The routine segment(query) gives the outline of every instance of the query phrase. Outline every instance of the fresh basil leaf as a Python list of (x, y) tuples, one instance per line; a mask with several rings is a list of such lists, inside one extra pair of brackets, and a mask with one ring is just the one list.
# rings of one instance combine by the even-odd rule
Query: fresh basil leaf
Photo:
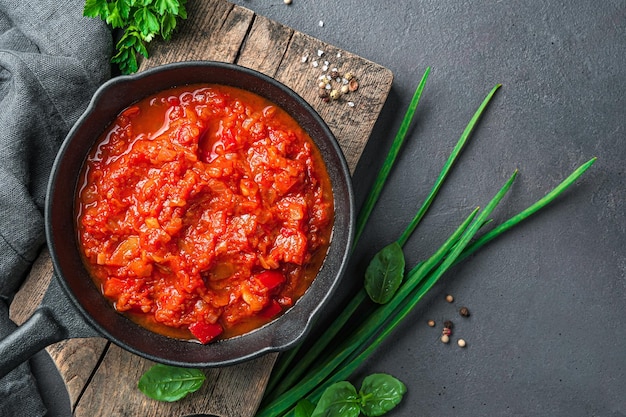
[(368, 376), (364, 379), (359, 393), (361, 397), (361, 409), (364, 414), (369, 417), (382, 416), (397, 406), (401, 401), (406, 390), (406, 386), (401, 381), (390, 375), (381, 373), (377, 373)]
[(295, 417), (311, 417), (315, 409), (315, 405), (312, 403), (307, 399), (301, 399), (297, 404), (294, 411)]
[(404, 275), (405, 263), (404, 255), (401, 247), (397, 242), (393, 242), (385, 247), (374, 256), (365, 273), (365, 289), (372, 300), (377, 303), (382, 304), (389, 302), (401, 284)]
[(202, 385), (206, 378), (203, 372), (197, 369), (192, 369), (175, 367), (159, 364), (152, 366), (138, 381), (138, 389), (147, 396), (156, 400), (168, 402), (174, 402), (199, 389)]
[(354, 386), (349, 381), (341, 381), (329, 386), (324, 392), (319, 400), (317, 406), (310, 417), (358, 417), (360, 414), (359, 397)]

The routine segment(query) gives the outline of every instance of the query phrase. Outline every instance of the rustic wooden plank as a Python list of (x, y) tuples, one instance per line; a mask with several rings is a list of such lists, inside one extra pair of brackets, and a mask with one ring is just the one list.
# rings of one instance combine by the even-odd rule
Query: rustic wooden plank
[(156, 66), (172, 62), (196, 60), (215, 60), (225, 62), (234, 62), (254, 17), (254, 13), (250, 10), (221, 0), (190, 1), (187, 5), (189, 19), (181, 22), (176, 36), (168, 42), (153, 42), (150, 49), (150, 59), (142, 60), (139, 71)]
[(282, 61), (294, 32), (293, 30), (276, 22), (261, 16), (256, 16), (249, 33), (245, 39), (236, 63), (242, 66), (253, 69), (269, 76), (274, 77)]
[(272, 366), (274, 359), (267, 357), (225, 368), (203, 370), (207, 378), (200, 390), (175, 403), (166, 403), (153, 400), (143, 395), (137, 388), (137, 382), (141, 376), (153, 363), (130, 353), (112, 344), (106, 354), (106, 364), (102, 364), (89, 386), (98, 388), (86, 391), (75, 411), (75, 416), (91, 416), (123, 417), (130, 416), (154, 417), (169, 416), (173, 417), (197, 414), (212, 414), (220, 416), (253, 416), (258, 406), (259, 398), (254, 392), (262, 392), (266, 383), (266, 370)]
[(46, 349), (55, 363), (66, 385), (68, 392), (72, 409), (74, 410), (81, 397), (81, 395), (97, 368), (99, 360), (104, 354), (109, 343), (106, 339), (94, 337), (95, 338), (70, 339), (51, 345)]
[(20, 325), (30, 317), (43, 298), (51, 280), (53, 275), (53, 268), (47, 248), (44, 248), (33, 265), (29, 274), (19, 291), (15, 296), (11, 304), (9, 313), (12, 320)]
[[(337, 138), (348, 162), (349, 168), (353, 172), (391, 87), (392, 75), (390, 71), (376, 64), (284, 26), (224, 0), (200, 0), (188, 3), (188, 19), (182, 23), (176, 36), (169, 43), (157, 42), (150, 47), (151, 58), (141, 61), (140, 70), (167, 63), (194, 60), (211, 60), (234, 63), (257, 70), (282, 82), (298, 93), (314, 107), (328, 124)], [(236, 366), (205, 370), (208, 380), (201, 390), (176, 403), (163, 403), (150, 400), (136, 389), (137, 380), (153, 363), (125, 351), (103, 339), (77, 339), (60, 343), (48, 348), (70, 390), (75, 416), (180, 416), (208, 413), (225, 417), (252, 417), (260, 401), (277, 354), (270, 354)], [(17, 306), (16, 317), (25, 318), (40, 299), (47, 286), (52, 268), (45, 253), (33, 270), (33, 281), (36, 285), (28, 287), (13, 304)], [(358, 90), (345, 95), (339, 100), (327, 102), (318, 97), (319, 76), (330, 72), (333, 67), (343, 74), (349, 71), (354, 73), (360, 85)]]

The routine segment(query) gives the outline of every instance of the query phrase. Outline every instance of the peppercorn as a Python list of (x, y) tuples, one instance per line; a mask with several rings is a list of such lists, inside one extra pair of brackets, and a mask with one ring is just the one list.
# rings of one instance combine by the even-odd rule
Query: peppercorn
[(334, 100), (338, 100), (341, 96), (341, 92), (339, 90), (333, 89), (330, 93), (330, 98)]
[(348, 92), (350, 91), (348, 85), (342, 85), (340, 90), (342, 90), (340, 91), (344, 94), (350, 93)]
[(351, 72), (347, 72), (344, 76), (345, 79), (349, 81), (354, 78), (354, 74)]
[(464, 339), (459, 339), (457, 342), (458, 346), (462, 348), (466, 346), (466, 343)]
[(469, 317), (470, 315), (469, 309), (466, 307), (461, 307), (459, 311), (459, 314), (464, 317)]
[(427, 326), (434, 327), (436, 323), (435, 322), (434, 320), (428, 320), (427, 324), (429, 325)]
[(349, 89), (349, 91), (353, 92), (355, 91), (359, 88), (359, 84), (357, 80), (353, 78), (349, 80), (349, 85), (348, 83)]
[(452, 295), (448, 294), (445, 298), (448, 303), (452, 303), (454, 301), (454, 297)]
[(453, 327), (453, 322), (449, 320), (446, 320), (444, 323), (444, 328), (452, 329)]
[(441, 336), (441, 342), (448, 344), (450, 340), (449, 336), (444, 334), (444, 335)]
[(327, 99), (329, 97), (329, 93), (328, 92), (325, 88), (322, 88), (318, 90), (318, 96), (323, 99)]
[(334, 79), (335, 79), (340, 77), (340, 74), (337, 68), (333, 68), (331, 71), (330, 76)]

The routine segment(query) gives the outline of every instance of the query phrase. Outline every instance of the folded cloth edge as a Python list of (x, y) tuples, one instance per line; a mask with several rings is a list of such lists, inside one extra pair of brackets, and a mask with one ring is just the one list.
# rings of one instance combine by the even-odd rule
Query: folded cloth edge
[[(0, 336), (11, 332), (15, 327), (8, 317), (8, 301), (18, 288), (44, 243), (43, 224), (43, 207), (50, 169), (59, 146), (67, 132), (86, 107), (95, 89), (110, 77), (111, 32), (101, 20), (82, 17), (83, 0), (0, 0), (0, 98), (3, 108), (0, 119), (0, 179), (0, 282)], [(26, 362), (0, 380), (0, 415), (37, 417), (46, 415), (46, 410)]]

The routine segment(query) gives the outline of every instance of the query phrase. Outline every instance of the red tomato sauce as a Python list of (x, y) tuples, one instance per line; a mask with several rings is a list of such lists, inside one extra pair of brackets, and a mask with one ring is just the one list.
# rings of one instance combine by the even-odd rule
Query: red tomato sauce
[(95, 282), (117, 310), (151, 330), (172, 337), (198, 340), (203, 343), (245, 333), (270, 321), (294, 304), (309, 286), (320, 268), (329, 245), (334, 212), (331, 184), (319, 151), (305, 131), (283, 110), (260, 96), (235, 88), (217, 85), (193, 85), (169, 90), (142, 100), (122, 111), (95, 145), (84, 166), (76, 203), (79, 241), (86, 266)]

